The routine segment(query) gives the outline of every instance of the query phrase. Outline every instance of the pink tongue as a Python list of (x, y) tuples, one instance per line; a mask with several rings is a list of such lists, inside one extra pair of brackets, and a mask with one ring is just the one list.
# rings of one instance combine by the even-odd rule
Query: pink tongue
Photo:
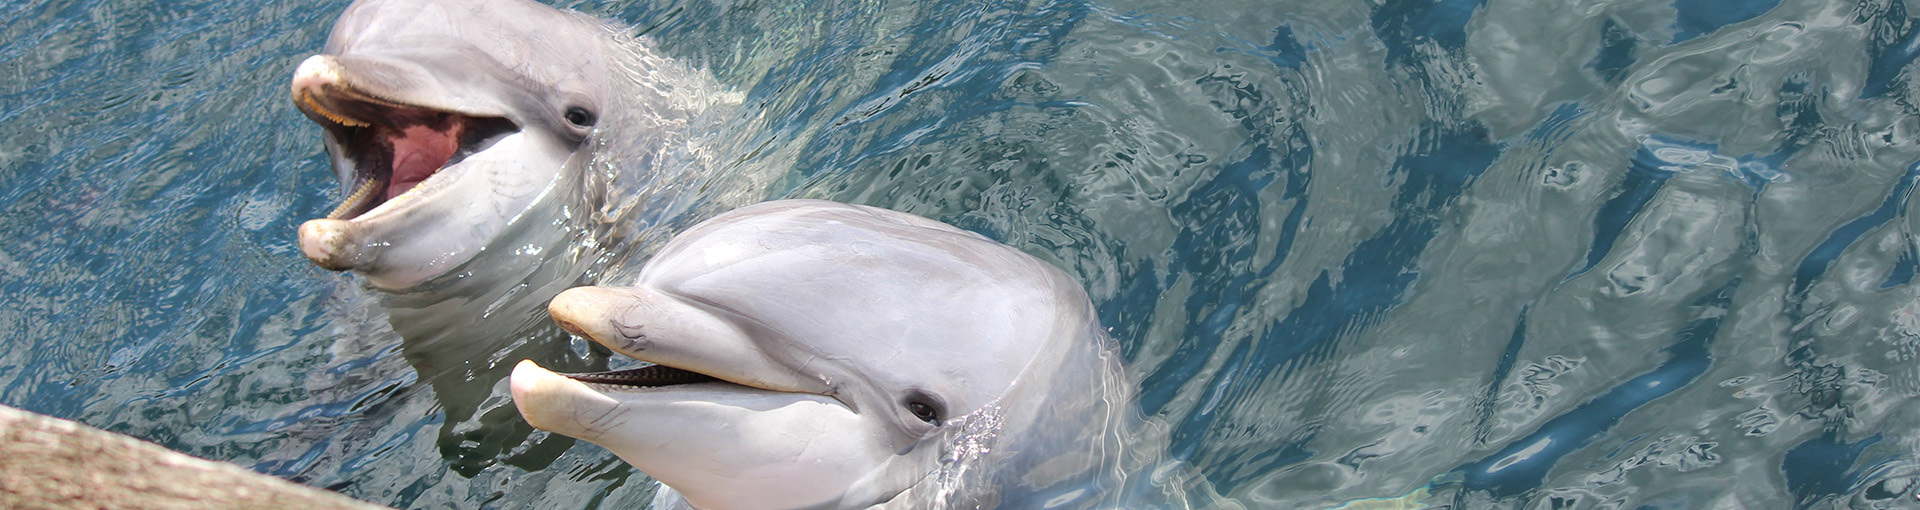
[(449, 160), (457, 149), (457, 128), (440, 131), (422, 124), (404, 127), (390, 139), (393, 149), (393, 164), (390, 182), (387, 187), (385, 199), (390, 199), (404, 193), (431, 176)]

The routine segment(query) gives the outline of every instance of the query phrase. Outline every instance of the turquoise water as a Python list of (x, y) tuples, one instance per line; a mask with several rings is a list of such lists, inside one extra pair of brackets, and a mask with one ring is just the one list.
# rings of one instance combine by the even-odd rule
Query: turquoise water
[[(791, 167), (772, 195), (829, 198), (911, 211), (984, 233), (1056, 263), (1083, 281), (1141, 383), (1140, 410), (1169, 428), (1169, 455), (1248, 508), (1330, 508), (1353, 502), (1460, 508), (1920, 508), (1920, 249), (1908, 209), (1919, 170), (1920, 22), (1904, 3), (1795, 1), (1487, 2), (1444, 0), (1237, 2), (687, 2), (566, 4), (636, 26), (669, 54), (704, 67), (746, 98), (727, 135), (743, 163)], [(605, 363), (534, 316), (505, 317), (504, 340), (422, 356), (386, 323), (394, 302), (301, 258), (293, 230), (338, 201), (319, 135), (285, 97), (294, 65), (317, 49), (344, 2), (40, 2), (0, 4), (0, 236), (0, 322), (15, 333), (0, 351), (0, 403), (60, 416), (367, 500), (400, 507), (626, 508), (647, 502), (652, 484), (599, 448), (527, 430), (499, 397), (501, 371), (526, 352), (586, 365)]]

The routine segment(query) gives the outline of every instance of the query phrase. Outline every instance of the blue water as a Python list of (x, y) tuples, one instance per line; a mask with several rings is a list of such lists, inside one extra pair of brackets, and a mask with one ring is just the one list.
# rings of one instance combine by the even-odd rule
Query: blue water
[[(1252, 508), (1332, 508), (1351, 503), (1400, 508), (1920, 508), (1920, 253), (1909, 208), (1920, 159), (1920, 18), (1902, 3), (1765, 0), (1600, 2), (1356, 1), (567, 2), (567, 6), (628, 23), (746, 97), (730, 133), (740, 160), (791, 167), (772, 195), (828, 198), (908, 210), (986, 234), (1056, 263), (1084, 282), (1141, 384), (1140, 411), (1168, 428), (1170, 453), (1222, 495)], [(487, 390), (526, 345), (581, 342), (536, 326), (516, 343), (457, 359), (462, 369), (425, 373), (387, 322), (387, 302), (349, 277), (317, 269), (300, 257), (293, 229), (339, 200), (315, 128), (286, 99), (292, 67), (317, 49), (344, 2), (99, 1), (0, 4), (0, 294), (0, 321), (13, 336), (0, 350), (0, 402), (120, 432), (393, 507), (618, 508), (643, 506), (653, 485), (598, 447), (526, 430)], [(476, 404), (441, 394), (460, 382), (480, 386)]]

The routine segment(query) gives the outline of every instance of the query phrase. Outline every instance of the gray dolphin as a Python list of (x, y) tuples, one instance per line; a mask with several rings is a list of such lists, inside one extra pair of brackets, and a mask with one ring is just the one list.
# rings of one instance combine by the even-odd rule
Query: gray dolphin
[(613, 373), (561, 375), (523, 360), (510, 376), (513, 402), (534, 427), (598, 443), (670, 488), (655, 505), (676, 502), (703, 509), (981, 506), (1073, 508), (1115, 504), (1125, 461), (1152, 458), (1128, 449), (1137, 419), (1130, 383), (1082, 288), (1062, 271), (1021, 251), (942, 223), (896, 211), (813, 200), (760, 203), (715, 217), (680, 234), (651, 259), (630, 287), (580, 287), (559, 294), (549, 308), (562, 327), (652, 365)]
[[(298, 231), (303, 254), (324, 268), (361, 272), (374, 286), (391, 291), (413, 287), (473, 259), (532, 207), (568, 182), (585, 187), (581, 174), (612, 145), (646, 164), (606, 165), (646, 172), (670, 165), (675, 144), (684, 145), (686, 121), (706, 104), (711, 78), (661, 57), (644, 41), (628, 37), (598, 19), (524, 0), (360, 0), (349, 6), (336, 23), (322, 53), (301, 62), (290, 84), (295, 105), (326, 131), (326, 146), (345, 199), (329, 216), (304, 223)], [(628, 127), (613, 143), (598, 139), (611, 122)]]
[[(704, 71), (666, 56), (619, 24), (525, 0), (358, 0), (339, 16), (322, 54), (303, 61), (291, 82), (293, 100), (322, 130), (345, 200), (329, 217), (310, 221), (300, 228), (301, 250), (321, 267), (354, 271), (380, 290), (381, 311), (404, 340), (401, 351), (445, 412), (438, 443), (452, 470), (469, 476), (501, 460), (536, 469), (575, 442), (569, 438), (533, 434), (496, 384), (512, 367), (497, 360), (535, 359), (554, 367), (582, 371), (606, 368), (603, 350), (580, 353), (545, 340), (565, 335), (546, 320), (546, 303), (560, 291), (624, 269), (630, 258), (642, 257), (656, 234), (730, 204), (765, 196), (751, 191), (770, 175), (713, 165), (706, 141), (722, 130), (739, 98)], [(742, 190), (720, 199), (713, 189)]]

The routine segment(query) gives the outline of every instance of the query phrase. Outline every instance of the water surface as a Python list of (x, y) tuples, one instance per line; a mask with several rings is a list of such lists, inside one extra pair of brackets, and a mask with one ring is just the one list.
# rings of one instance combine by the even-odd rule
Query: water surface
[[(1084, 282), (1141, 384), (1140, 411), (1169, 427), (1169, 455), (1248, 508), (1920, 508), (1920, 252), (1909, 207), (1919, 170), (1920, 22), (1902, 1), (1134, 1), (720, 2), (567, 2), (566, 6), (624, 22), (744, 95), (725, 137), (738, 165), (780, 166), (787, 175), (770, 195), (835, 199), (910, 211), (983, 233), (1056, 263)], [(315, 128), (285, 98), (292, 67), (318, 48), (344, 1), (14, 2), (0, 11), (0, 226), (0, 322), (16, 333), (0, 350), (0, 403), (72, 419), (377, 503), (401, 507), (626, 508), (645, 504), (653, 484), (599, 448), (523, 429), (494, 381), (520, 348), (586, 352), (530, 314), (506, 345), (460, 360), (478, 388), (456, 412), (406, 355), (379, 294), (304, 261), (293, 230), (338, 200)]]

